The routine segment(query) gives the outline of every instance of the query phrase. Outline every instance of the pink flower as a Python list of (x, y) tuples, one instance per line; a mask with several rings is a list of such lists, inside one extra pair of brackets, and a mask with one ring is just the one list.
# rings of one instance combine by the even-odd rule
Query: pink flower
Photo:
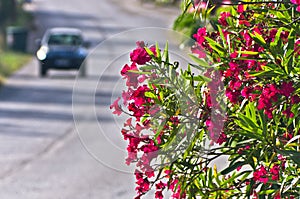
[(209, 108), (213, 107), (212, 106), (212, 102), (210, 93), (205, 93), (206, 99), (206, 103)]
[(131, 127), (132, 125), (132, 118), (128, 118), (124, 124), (124, 127), (128, 127), (127, 126)]
[(118, 103), (119, 103), (119, 102), (121, 98), (119, 97), (112, 103), (114, 104), (110, 105), (110, 109), (114, 109), (113, 114), (115, 114), (120, 115), (122, 112), (122, 110)]
[(173, 116), (170, 118), (170, 122), (175, 126), (179, 126), (178, 125), (180, 122), (178, 118), (179, 117)]
[(138, 186), (137, 185), (136, 190), (138, 194), (145, 193), (148, 191), (149, 191), (150, 187), (150, 183), (147, 178), (141, 178), (135, 183), (139, 185)]
[(206, 9), (207, 5), (207, 3), (205, 2), (200, 2), (202, 3), (195, 1), (195, 5), (190, 8), (189, 11), (190, 13), (197, 12), (201, 11), (202, 9)]
[(155, 187), (156, 187), (155, 198), (158, 199), (163, 199), (163, 194), (162, 193), (163, 189), (166, 189), (164, 188), (168, 185), (167, 184), (162, 182), (161, 180), (159, 183), (157, 183)]
[(147, 85), (142, 85), (144, 86), (140, 86), (134, 91), (130, 97), (131, 98), (129, 99), (134, 101), (136, 106), (141, 106), (145, 104), (145, 103), (149, 103), (151, 100), (150, 98), (146, 97), (145, 96), (145, 92), (149, 91), (150, 90)]
[(279, 178), (280, 166), (276, 164), (270, 169), (270, 173), (272, 174), (272, 180), (277, 181), (275, 180), (279, 180)]
[(134, 87), (134, 88), (138, 86), (139, 80), (138, 82), (138, 78), (140, 75), (136, 73), (132, 72), (133, 71), (138, 71), (138, 69), (135, 63), (132, 63), (130, 66), (126, 64), (122, 69), (121, 71), (121, 75), (124, 76), (125, 79), (127, 79), (126, 84), (129, 87)]
[(151, 143), (142, 146), (141, 149), (144, 153), (149, 153), (157, 151), (159, 148), (156, 146), (155, 146), (153, 141), (149, 142)]
[(294, 104), (300, 103), (300, 97), (297, 95), (293, 95), (291, 98), (291, 103)]
[(225, 94), (232, 104), (237, 104), (239, 101), (239, 97), (241, 94), (241, 92), (236, 90), (232, 90), (231, 88), (227, 88), (225, 92)]
[(282, 40), (286, 42), (288, 38), (289, 34), (289, 32), (287, 31), (282, 31), (280, 37)]
[(155, 194), (155, 198), (158, 199), (163, 199), (163, 196), (162, 191), (158, 190), (160, 191), (156, 191)]
[(260, 178), (259, 181), (264, 183), (265, 185), (267, 183), (269, 179), (266, 177), (262, 178)]
[(243, 15), (242, 14), (239, 18), (239, 25), (251, 26), (249, 25), (252, 25), (248, 22), (250, 21), (245, 20), (245, 16)]
[(156, 189), (164, 189), (165, 188), (167, 184), (162, 182), (161, 180), (160, 182), (156, 184)]
[(149, 178), (156, 176), (155, 175), (154, 171), (151, 169), (150, 170), (145, 172), (146, 176)]
[(266, 177), (267, 173), (267, 172), (264, 166), (261, 166), (258, 170), (254, 171), (253, 176), (254, 181), (264, 182), (262, 183), (266, 184), (268, 182), (268, 178)]
[[(139, 65), (143, 65), (151, 60), (151, 56), (149, 55), (145, 49), (145, 45), (143, 41), (138, 41), (137, 43), (136, 41), (137, 47), (137, 48), (133, 50), (130, 54), (131, 61), (138, 64)], [(150, 50), (155, 53), (155, 47), (151, 47)]]
[(222, 131), (217, 141), (215, 142), (220, 145), (221, 145), (225, 142), (227, 141), (227, 135), (223, 132)]
[(247, 68), (250, 69), (251, 69), (256, 65), (257, 61), (255, 60), (245, 60), (245, 61), (247, 64)]
[(146, 110), (141, 108), (141, 107), (135, 105), (137, 104), (133, 103), (130, 103), (128, 106), (128, 110), (132, 112), (133, 112), (133, 116), (136, 117), (137, 121), (140, 121), (140, 118), (147, 112), (145, 112)]
[(291, 3), (298, 5), (297, 6), (296, 10), (299, 12), (300, 12), (300, 0), (291, 0)]
[(246, 47), (250, 47), (253, 43), (253, 39), (251, 37), (248, 32), (248, 30), (245, 30), (240, 33), (241, 37), (245, 40), (245, 43)]
[(128, 91), (124, 91), (124, 89), (122, 93), (123, 104), (126, 105), (128, 104), (128, 100), (129, 101), (132, 94), (133, 90), (129, 88)]
[(230, 54), (230, 58), (235, 59), (233, 58), (237, 58), (238, 54), (236, 51)]
[(129, 165), (134, 161), (137, 159), (137, 152), (128, 152), (128, 156), (125, 161), (126, 164)]
[(193, 54), (197, 54), (199, 58), (205, 58), (206, 57), (206, 53), (203, 48), (204, 47), (202, 47), (198, 45), (193, 45), (195, 46), (192, 46), (191, 50)]
[(143, 74), (138, 77), (138, 81), (139, 83), (143, 83), (147, 78), (147, 76)]
[(249, 98), (253, 90), (251, 87), (249, 87), (245, 86), (241, 92), (241, 95), (245, 98)]
[(253, 29), (253, 34), (255, 34), (262, 35), (261, 30), (262, 29), (257, 27)]
[(262, 89), (262, 93), (259, 98), (258, 101), (258, 107), (257, 105), (258, 110), (260, 110), (264, 109), (264, 112), (270, 119), (273, 118), (272, 113), (273, 109), (272, 107), (272, 103), (277, 101), (277, 95), (279, 92), (279, 90), (277, 89), (275, 84), (268, 84)]
[(220, 16), (218, 20), (219, 23), (223, 26), (228, 26), (227, 19), (228, 18), (231, 16), (230, 12), (221, 12)]
[(274, 196), (274, 199), (281, 199), (280, 193), (276, 193)]
[(287, 118), (293, 118), (295, 116), (293, 112), (292, 112), (290, 107), (287, 108), (287, 109), (282, 112)]
[(292, 82), (286, 83), (288, 82), (283, 82), (280, 89), (280, 94), (285, 95), (283, 96), (288, 97), (294, 92), (295, 88), (294, 89), (293, 84)]
[(245, 5), (243, 4), (239, 4), (237, 8), (237, 12), (239, 13), (243, 13), (245, 10)]
[(206, 27), (201, 27), (203, 28), (199, 28), (196, 34), (193, 35), (193, 36), (201, 47), (202, 45), (203, 47), (202, 43), (205, 42), (205, 37), (207, 36), (207, 32)]

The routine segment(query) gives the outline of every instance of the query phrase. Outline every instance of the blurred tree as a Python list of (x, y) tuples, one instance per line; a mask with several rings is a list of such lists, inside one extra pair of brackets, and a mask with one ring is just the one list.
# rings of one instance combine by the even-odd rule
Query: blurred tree
[(3, 29), (3, 26), (5, 26), (5, 24), (13, 22), (16, 20), (17, 8), (17, 4), (16, 0), (0, 0), (0, 25)]

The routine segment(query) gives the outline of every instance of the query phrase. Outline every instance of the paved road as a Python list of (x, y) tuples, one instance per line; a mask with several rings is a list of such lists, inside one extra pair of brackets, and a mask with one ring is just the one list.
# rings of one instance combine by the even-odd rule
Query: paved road
[[(121, 1), (113, 0), (63, 0), (36, 0), (33, 5), (29, 7), (36, 15), (36, 28), (31, 35), (31, 39), (40, 37), (46, 28), (56, 26), (71, 26), (81, 28), (86, 36), (94, 45), (88, 60), (88, 77), (83, 79), (76, 79), (77, 71), (50, 71), (49, 76), (43, 79), (38, 77), (37, 61), (33, 60), (6, 82), (6, 84), (0, 91), (0, 199), (84, 199), (88, 198), (113, 199), (128, 199), (134, 196), (131, 168), (124, 166), (125, 144), (122, 140), (119, 131), (122, 119), (114, 118), (108, 108), (115, 95), (121, 94), (122, 82), (118, 74), (120, 69), (127, 57), (128, 51), (134, 47), (134, 41), (145, 38), (152, 42), (157, 38), (162, 39), (161, 34), (166, 32), (155, 28), (149, 29), (140, 29), (144, 27), (169, 27), (176, 15), (176, 11), (168, 8), (159, 9), (145, 4), (142, 8), (134, 4), (136, 0)], [(136, 30), (131, 28), (141, 28)], [(35, 47), (31, 46), (31, 50)]]

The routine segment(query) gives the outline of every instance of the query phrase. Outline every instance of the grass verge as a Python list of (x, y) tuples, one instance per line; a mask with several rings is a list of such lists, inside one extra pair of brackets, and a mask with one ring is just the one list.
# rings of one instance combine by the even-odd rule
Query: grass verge
[(0, 24), (0, 87), (4, 82), (7, 77), (8, 77), (27, 63), (32, 59), (32, 55), (28, 53), (9, 51), (6, 45), (6, 30), (7, 26), (15, 26), (24, 27), (28, 29), (32, 29), (32, 23), (34, 19), (32, 13), (28, 12), (27, 11), (23, 9), (23, 5), (24, 4), (20, 3), (17, 6), (17, 14), (14, 20), (15, 21), (10, 20), (3, 22), (5, 23)]
[(19, 69), (25, 64), (27, 63), (32, 59), (32, 55), (31, 54), (23, 53), (8, 51), (0, 51), (0, 85), (3, 84), (4, 80), (14, 72)]

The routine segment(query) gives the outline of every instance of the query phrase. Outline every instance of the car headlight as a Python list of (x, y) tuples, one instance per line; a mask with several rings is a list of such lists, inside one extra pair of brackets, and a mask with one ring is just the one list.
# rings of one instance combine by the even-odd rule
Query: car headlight
[(36, 54), (38, 59), (42, 61), (46, 59), (48, 51), (48, 48), (44, 46), (42, 46), (37, 52)]
[(87, 51), (84, 49), (80, 48), (77, 50), (77, 54), (80, 58), (81, 57), (85, 58), (87, 55)]

